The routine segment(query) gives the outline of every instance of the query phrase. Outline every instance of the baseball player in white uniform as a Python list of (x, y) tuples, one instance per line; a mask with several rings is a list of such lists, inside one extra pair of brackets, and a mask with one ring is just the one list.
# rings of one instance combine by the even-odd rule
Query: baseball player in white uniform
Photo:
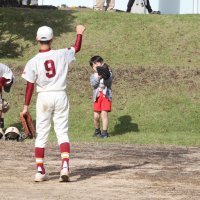
[(10, 89), (12, 85), (15, 80), (15, 78), (12, 71), (11, 70), (7, 65), (0, 63), (0, 88), (2, 91), (2, 87), (3, 88), (5, 92), (10, 92)]
[(27, 82), (24, 108), (22, 112), (26, 114), (28, 111), (31, 98), (34, 88), (34, 84), (36, 84), (38, 93), (36, 105), (36, 130), (35, 153), (37, 172), (35, 176), (35, 181), (38, 182), (47, 180), (44, 165), (44, 153), (51, 125), (51, 117), (53, 117), (54, 127), (60, 149), (62, 162), (60, 174), (60, 182), (69, 182), (69, 161), (70, 145), (68, 135), (68, 121), (69, 105), (68, 98), (66, 94), (66, 83), (68, 70), (68, 66), (75, 58), (75, 53), (81, 50), (82, 37), (85, 27), (79, 24), (76, 28), (77, 35), (75, 45), (70, 48), (55, 50), (50, 49), (53, 37), (53, 30), (49, 27), (43, 26), (38, 29), (36, 39), (39, 43), (40, 49), (38, 54), (30, 60), (27, 63), (23, 72), (22, 76)]
[[(1, 106), (0, 111), (0, 129), (3, 129), (4, 127), (4, 118), (2, 116), (5, 111), (3, 108), (6, 104), (6, 110), (10, 109), (9, 108), (9, 104), (3, 100), (2, 96), (2, 92), (4, 91), (6, 92), (10, 92), (11, 87), (13, 83), (15, 80), (15, 78), (12, 71), (11, 70), (7, 65), (0, 63), (0, 104), (1, 102), (0, 108)], [(0, 134), (1, 135), (0, 139), (2, 136), (2, 134)]]

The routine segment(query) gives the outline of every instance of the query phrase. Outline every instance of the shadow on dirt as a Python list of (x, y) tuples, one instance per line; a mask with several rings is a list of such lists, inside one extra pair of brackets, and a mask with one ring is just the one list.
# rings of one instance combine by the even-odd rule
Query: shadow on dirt
[(120, 135), (130, 132), (139, 132), (138, 124), (130, 122), (132, 121), (132, 120), (131, 116), (127, 115), (123, 115), (125, 116), (122, 116), (118, 118), (119, 122), (119, 123), (114, 126), (114, 130), (111, 132), (109, 133), (114, 136), (115, 135)]
[[(70, 176), (73, 179), (73, 177), (79, 176), (80, 177), (75, 180), (72, 180), (69, 182), (76, 182), (81, 181), (92, 178), (92, 177), (101, 175), (106, 174), (112, 172), (119, 171), (127, 169), (131, 169), (143, 166), (149, 164), (148, 162), (142, 162), (144, 163), (132, 166), (113, 165), (112, 165), (101, 167), (94, 167), (84, 168), (78, 169), (72, 172)], [(59, 177), (59, 173), (57, 172), (53, 172), (48, 175), (50, 176), (49, 179), (51, 180), (58, 179)]]

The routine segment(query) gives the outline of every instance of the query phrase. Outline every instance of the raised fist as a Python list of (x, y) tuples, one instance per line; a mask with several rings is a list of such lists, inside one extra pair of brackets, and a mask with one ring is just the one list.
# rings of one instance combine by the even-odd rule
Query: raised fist
[(77, 24), (76, 29), (77, 34), (83, 34), (84, 30), (85, 32), (85, 27), (82, 25), (78, 25)]

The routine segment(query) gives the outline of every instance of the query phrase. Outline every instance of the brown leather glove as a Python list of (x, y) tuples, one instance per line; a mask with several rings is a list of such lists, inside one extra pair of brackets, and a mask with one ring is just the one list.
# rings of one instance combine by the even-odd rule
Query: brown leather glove
[(20, 116), (20, 120), (22, 124), (24, 131), (24, 132), (26, 136), (26, 138), (31, 138), (35, 137), (35, 131), (36, 133), (35, 128), (35, 127), (31, 117), (30, 113), (26, 113), (25, 116), (21, 111)]

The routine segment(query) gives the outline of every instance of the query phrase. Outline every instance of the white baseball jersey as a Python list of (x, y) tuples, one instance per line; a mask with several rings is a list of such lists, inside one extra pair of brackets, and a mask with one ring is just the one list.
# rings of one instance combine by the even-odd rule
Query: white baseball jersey
[(14, 77), (12, 72), (10, 68), (4, 64), (0, 63), (0, 77), (4, 77), (5, 79), (9, 79), (9, 81), (5, 83), (8, 83), (12, 81), (13, 80), (14, 82)]
[(75, 50), (73, 46), (69, 49), (65, 48), (67, 49), (52, 50), (45, 52), (41, 52), (39, 53), (28, 62), (25, 67), (22, 77), (23, 78), (29, 82), (34, 83), (36, 83), (37, 87), (37, 92), (56, 91), (62, 91), (66, 89), (66, 85), (68, 69), (68, 65), (74, 60), (75, 60)]

